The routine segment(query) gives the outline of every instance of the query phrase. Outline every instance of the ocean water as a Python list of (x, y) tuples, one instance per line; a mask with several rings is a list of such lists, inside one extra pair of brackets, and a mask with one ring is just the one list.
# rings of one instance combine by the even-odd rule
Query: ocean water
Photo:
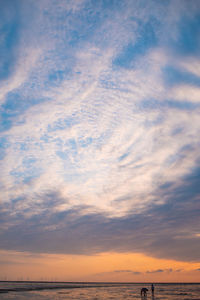
[[(99, 300), (114, 299), (118, 300), (125, 299), (133, 299), (170, 300), (177, 300), (181, 299), (186, 300), (200, 300), (200, 284), (155, 284), (155, 291), (153, 296), (151, 293), (150, 284), (141, 284), (119, 283), (115, 284), (111, 283), (69, 283), (47, 282), (0, 282), (0, 299), (3, 300), (9, 299), (20, 300), (52, 300), (71, 299)], [(146, 297), (141, 297), (140, 291), (143, 286), (149, 289)]]

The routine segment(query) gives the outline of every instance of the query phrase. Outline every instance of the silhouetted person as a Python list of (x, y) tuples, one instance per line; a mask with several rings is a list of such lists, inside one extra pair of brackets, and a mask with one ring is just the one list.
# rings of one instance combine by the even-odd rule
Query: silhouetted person
[(148, 289), (146, 288), (142, 288), (141, 291), (141, 296), (146, 296), (147, 294)]
[(154, 294), (154, 285), (152, 283), (151, 287), (152, 295)]

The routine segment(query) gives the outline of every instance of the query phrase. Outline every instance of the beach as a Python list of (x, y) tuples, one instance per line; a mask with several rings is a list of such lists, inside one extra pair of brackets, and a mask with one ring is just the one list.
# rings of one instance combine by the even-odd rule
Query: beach
[[(95, 300), (100, 299), (104, 300), (109, 299), (114, 299), (118, 300), (123, 299), (132, 299), (171, 300), (176, 300), (180, 299), (187, 300), (200, 300), (200, 283), (159, 283), (155, 284), (155, 291), (153, 296), (151, 292), (151, 283), (83, 283), (61, 282), (11, 282), (7, 281), (5, 282), (0, 282), (0, 299), (4, 300), (8, 299), (23, 300), (34, 299), (38, 300), (69, 299), (74, 299)], [(147, 297), (141, 297), (140, 292), (142, 287), (148, 288)]]

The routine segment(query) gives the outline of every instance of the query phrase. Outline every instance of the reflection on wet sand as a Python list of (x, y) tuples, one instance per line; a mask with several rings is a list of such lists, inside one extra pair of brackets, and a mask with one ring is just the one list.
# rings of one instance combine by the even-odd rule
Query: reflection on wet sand
[(60, 300), (75, 300), (79, 299), (84, 300), (92, 300), (97, 299), (106, 300), (111, 299), (120, 300), (124, 299), (129, 300), (135, 299), (136, 300), (154, 300), (158, 299), (167, 300), (181, 300), (179, 299), (186, 300), (199, 299), (200, 289), (200, 284), (156, 284), (156, 290), (154, 294), (149, 290), (146, 294), (141, 296), (141, 290), (144, 286), (144, 284), (122, 283), (83, 283), (45, 282), (0, 282), (0, 291), (2, 291), (0, 295), (0, 300), (6, 300), (10, 299), (19, 300)]
[[(147, 294), (145, 295), (141, 295), (141, 300), (147, 299)], [(155, 300), (154, 294), (151, 295), (151, 300)]]

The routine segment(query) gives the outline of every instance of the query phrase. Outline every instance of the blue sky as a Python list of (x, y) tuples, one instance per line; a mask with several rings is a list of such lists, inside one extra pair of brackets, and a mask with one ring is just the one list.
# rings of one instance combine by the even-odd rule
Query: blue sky
[(0, 18), (0, 162), (1, 175), (0, 231), (1, 249), (36, 252), (89, 254), (107, 251), (141, 252), (155, 257), (188, 261), (199, 261), (200, 245), (199, 217), (200, 143), (200, 1), (186, 1), (131, 1), (127, 0), (93, 1), (82, 0), (72, 1), (2, 1), (1, 3)]

